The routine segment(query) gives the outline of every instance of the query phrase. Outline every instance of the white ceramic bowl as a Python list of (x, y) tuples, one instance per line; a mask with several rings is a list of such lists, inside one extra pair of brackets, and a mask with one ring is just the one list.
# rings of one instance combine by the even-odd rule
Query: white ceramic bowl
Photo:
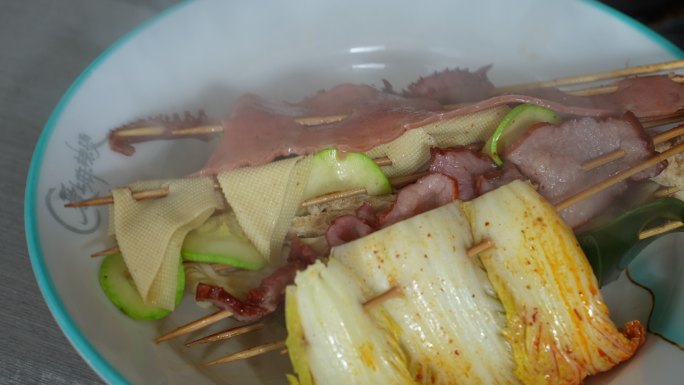
[[(226, 116), (231, 101), (244, 90), (278, 99), (297, 100), (318, 90), (344, 81), (381, 85), (381, 79), (388, 79), (399, 89), (418, 76), (453, 66), (476, 68), (493, 62), (490, 78), (496, 85), (501, 85), (663, 61), (683, 56), (681, 51), (628, 18), (592, 1), (479, 1), (339, 0), (322, 2), (314, 0), (232, 2), (207, 0), (181, 3), (134, 30), (101, 55), (73, 84), (49, 118), (34, 154), (26, 191), (26, 230), (32, 262), (41, 289), (60, 327), (84, 358), (110, 384), (282, 384), (289, 366), (286, 356), (273, 354), (244, 362), (201, 370), (197, 363), (249, 345), (282, 337), (281, 327), (231, 343), (186, 350), (178, 342), (156, 345), (151, 341), (162, 332), (207, 312), (196, 307), (188, 297), (172, 318), (156, 323), (135, 322), (120, 314), (103, 295), (97, 284), (98, 260), (87, 256), (92, 252), (112, 245), (106, 234), (106, 210), (102, 208), (64, 209), (64, 201), (106, 194), (110, 187), (136, 180), (185, 175), (202, 165), (212, 145), (191, 140), (157, 142), (142, 145), (131, 159), (111, 152), (105, 142), (108, 130), (138, 117), (203, 108), (214, 118)], [(653, 336), (634, 360), (591, 383), (677, 383), (684, 353)], [(617, 319), (647, 308), (649, 300), (622, 302), (624, 291), (608, 289)]]

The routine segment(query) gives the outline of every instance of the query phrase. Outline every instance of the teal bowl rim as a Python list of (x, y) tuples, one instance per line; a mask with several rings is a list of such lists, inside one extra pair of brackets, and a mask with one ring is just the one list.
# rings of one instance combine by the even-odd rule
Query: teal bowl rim
[[(35, 147), (28, 174), (25, 193), (24, 208), (25, 233), (31, 262), (38, 285), (55, 320), (76, 350), (101, 378), (113, 385), (133, 385), (124, 376), (107, 361), (85, 337), (68, 313), (56, 291), (53, 283), (44, 263), (43, 252), (39, 240), (36, 205), (38, 188), (45, 150), (53, 134), (56, 124), (75, 93), (96, 69), (121, 47), (150, 27), (170, 15), (183, 9), (195, 0), (187, 0), (166, 9), (138, 26), (118, 40), (95, 59), (74, 81), (60, 100), (47, 121)], [(582, 0), (587, 3), (630, 26), (662, 47), (677, 58), (684, 58), (684, 51), (646, 26), (626, 15), (596, 0)]]

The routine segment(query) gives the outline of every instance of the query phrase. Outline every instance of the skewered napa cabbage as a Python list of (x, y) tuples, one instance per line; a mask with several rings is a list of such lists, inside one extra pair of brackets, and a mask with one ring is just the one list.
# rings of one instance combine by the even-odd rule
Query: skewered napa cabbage
[[(288, 287), (286, 313), (289, 334), (288, 349), (298, 378), (290, 376), (291, 384), (307, 385), (348, 384), (580, 384), (587, 375), (607, 370), (632, 356), (643, 340), (643, 328), (638, 322), (630, 323), (625, 334), (619, 332), (610, 319), (590, 267), (570, 229), (564, 224), (554, 209), (526, 183), (517, 181), (467, 203), (455, 202), (419, 215), (333, 249), (327, 266), (320, 262), (298, 275), (294, 287)], [(363, 310), (363, 302), (396, 288), (401, 294), (386, 300), (378, 307)], [(492, 240), (495, 246), (476, 257), (469, 256), (467, 250), (483, 240)]]
[(517, 181), (464, 204), (464, 209), (469, 216), (475, 241), (489, 239), (497, 246), (480, 254), (480, 258), (505, 309), (508, 321), (504, 333), (511, 344), (517, 365), (516, 374), (525, 384), (578, 384), (588, 375), (604, 371), (631, 357), (644, 340), (643, 328), (638, 321), (629, 323), (624, 334), (618, 331), (609, 317), (609, 312), (598, 289), (598, 283), (574, 235), (557, 214), (554, 208), (526, 183)]
[(407, 370), (404, 357), (392, 332), (382, 329), (393, 325), (376, 323), (362, 307), (363, 297), (356, 279), (350, 271), (333, 259), (326, 265), (318, 262), (296, 277), (296, 286), (287, 288), (286, 316), (288, 325), (287, 346), (295, 369), (299, 376), (299, 380), (289, 376), (290, 383), (302, 385), (323, 384), (357, 385), (376, 384), (415, 384)]
[(331, 257), (343, 263), (361, 279), (363, 292), (369, 297), (382, 293), (393, 287), (400, 287), (403, 296), (384, 302), (384, 308), (400, 330), (399, 336), (402, 348), (407, 352), (410, 373), (422, 384), (518, 384), (513, 372), (514, 366), (510, 348), (500, 332), (505, 323), (503, 311), (485, 274), (465, 251), (473, 245), (467, 221), (460, 208), (459, 201), (440, 208), (414, 217), (367, 236), (355, 242), (348, 243), (333, 249)]

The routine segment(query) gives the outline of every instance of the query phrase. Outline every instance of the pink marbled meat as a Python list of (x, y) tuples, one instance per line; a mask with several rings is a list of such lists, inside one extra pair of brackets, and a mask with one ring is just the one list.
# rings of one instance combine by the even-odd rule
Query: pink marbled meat
[(395, 201), (389, 210), (381, 215), (380, 219), (381, 227), (385, 227), (411, 217), (449, 203), (458, 198), (458, 184), (456, 180), (442, 174), (434, 173), (426, 176), (420, 179), (415, 183), (403, 188), (396, 197)]
[[(630, 167), (656, 154), (652, 140), (632, 113), (627, 113), (621, 118), (609, 118), (605, 119), (583, 118), (568, 120), (558, 126), (547, 124), (536, 125), (508, 149), (504, 156), (505, 160), (513, 163), (526, 176), (539, 185), (539, 193), (555, 204)], [(627, 190), (629, 182), (625, 181), (561, 211), (561, 215), (572, 228), (581, 225), (605, 208), (616, 197)], [(589, 171), (582, 170), (582, 164), (621, 149), (627, 153), (624, 157)], [(634, 180), (655, 176), (665, 167), (663, 163), (633, 177)]]
[(475, 198), (477, 195), (475, 183), (476, 183), (476, 177), (487, 172), (496, 170), (496, 166), (488, 156), (482, 153), (473, 151), (463, 147), (454, 147), (445, 149), (431, 149), (432, 158), (429, 167), (429, 171), (443, 174), (455, 179), (458, 181), (458, 198), (465, 201)]

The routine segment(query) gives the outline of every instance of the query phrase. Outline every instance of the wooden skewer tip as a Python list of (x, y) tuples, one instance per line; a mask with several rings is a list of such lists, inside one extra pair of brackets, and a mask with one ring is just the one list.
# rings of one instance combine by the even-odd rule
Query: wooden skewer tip
[(226, 310), (221, 310), (181, 326), (155, 339), (155, 343), (158, 343), (175, 338), (179, 336), (187, 334), (205, 327), (224, 319), (232, 316), (232, 313)]
[(201, 344), (220, 341), (233, 338), (238, 336), (244, 334), (262, 329), (266, 324), (260, 322), (252, 324), (245, 325), (233, 328), (210, 335), (187, 343), (184, 346), (189, 347)]
[(273, 351), (282, 349), (286, 347), (285, 342), (283, 341), (278, 341), (276, 342), (268, 343), (225, 356), (216, 360), (203, 364), (203, 366), (211, 366), (230, 362), (238, 360), (247, 359)]
[(649, 238), (658, 235), (671, 231), (684, 226), (684, 223), (680, 221), (671, 221), (660, 226), (645, 230), (639, 233), (638, 239), (641, 240)]

